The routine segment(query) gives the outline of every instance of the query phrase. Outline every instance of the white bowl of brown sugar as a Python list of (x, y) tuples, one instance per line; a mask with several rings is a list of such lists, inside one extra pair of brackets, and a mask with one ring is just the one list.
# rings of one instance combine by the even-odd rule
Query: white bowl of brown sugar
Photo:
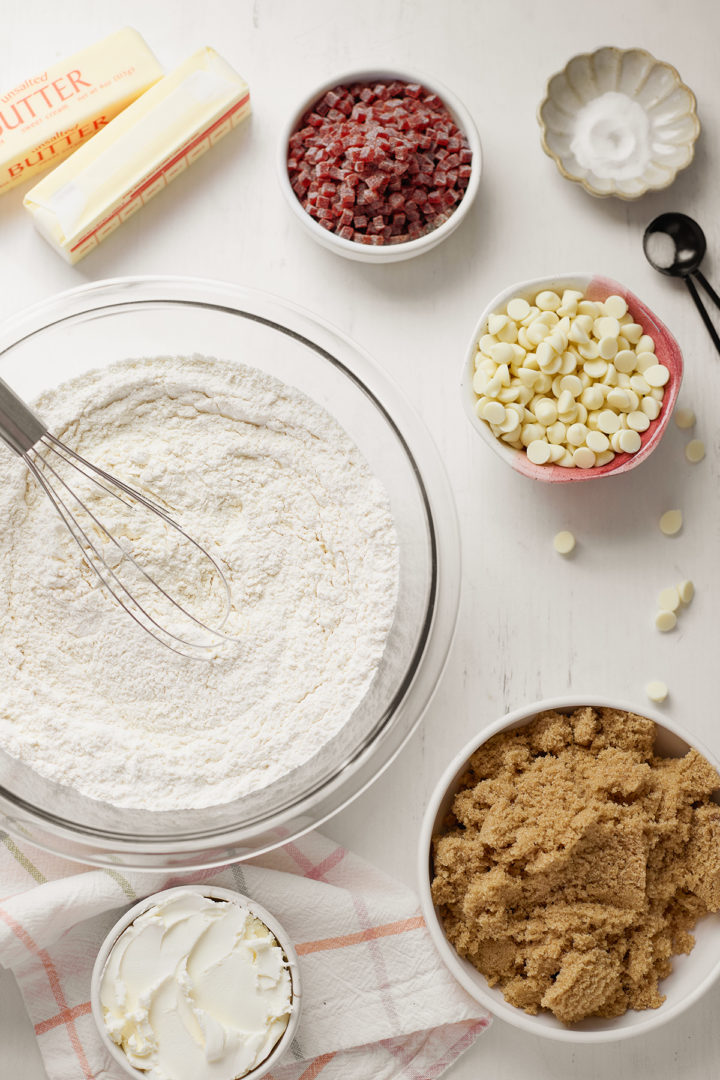
[(543, 701), (512, 712), (471, 740), (448, 765), (431, 796), (420, 834), (419, 881), (422, 912), (440, 956), (463, 987), (498, 1017), (531, 1033), (576, 1044), (612, 1041), (646, 1033), (689, 1008), (720, 976), (720, 768), (717, 758), (674, 721), (643, 708), (642, 715), (625, 703), (584, 695)]

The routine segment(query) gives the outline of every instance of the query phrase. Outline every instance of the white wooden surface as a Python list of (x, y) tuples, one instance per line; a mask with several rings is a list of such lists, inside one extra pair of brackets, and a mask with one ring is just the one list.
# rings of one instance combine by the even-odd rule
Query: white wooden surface
[[(333, 820), (329, 833), (412, 885), (417, 831), (428, 793), (447, 760), (473, 733), (512, 706), (573, 689), (629, 698), (642, 710), (646, 680), (662, 677), (672, 689), (666, 710), (720, 751), (715, 668), (720, 577), (717, 403), (720, 399), (720, 363), (682, 285), (656, 275), (644, 262), (640, 241), (644, 225), (659, 212), (678, 208), (700, 219), (709, 238), (708, 275), (720, 284), (717, 178), (720, 173), (717, 44), (720, 34), (720, 7), (711, 0), (606, 0), (602, 3), (574, 0), (365, 0), (352, 6), (332, 0), (154, 0), (126, 0), (122, 8), (89, 0), (4, 5), (0, 66), (2, 89), (127, 22), (140, 30), (168, 68), (205, 43), (216, 46), (251, 82), (255, 112), (249, 131), (229, 137), (77, 268), (66, 267), (35, 233), (21, 208), (22, 187), (0, 199), (0, 307), (7, 313), (85, 281), (123, 274), (175, 273), (228, 279), (288, 296), (344, 328), (390, 370), (422, 414), (444, 458), (457, 499), (464, 545), (464, 599), (451, 661), (422, 729), (370, 794)], [(709, 457), (697, 467), (684, 462), (684, 434), (673, 427), (651, 460), (625, 478), (557, 490), (516, 477), (477, 440), (462, 414), (457, 388), (460, 361), (480, 307), (501, 287), (515, 280), (581, 268), (601, 272), (625, 282), (663, 316), (685, 349), (687, 372), (682, 402), (695, 408)], [(448, 242), (419, 260), (383, 268), (347, 262), (319, 248), (291, 219), (272, 175), (278, 127), (301, 93), (335, 72), (364, 63), (418, 67), (452, 86), (475, 116), (484, 146), (485, 170), (478, 201), (465, 224)], [(675, 64), (697, 94), (703, 127), (695, 163), (669, 190), (632, 203), (595, 200), (561, 178), (540, 148), (535, 113), (546, 79), (574, 54), (604, 45), (642, 46)], [(679, 1076), (701, 1080), (717, 1074), (720, 1063), (720, 985), (703, 1002), (653, 1037), (581, 1050), (538, 1040), (498, 1022), (452, 1070), (452, 1080), (567, 1080), (580, 1074), (589, 1079), (642, 1080)], [(0, 1075), (26, 1080), (42, 1077), (11, 983), (0, 982)], [(660, 635), (653, 629), (655, 594), (683, 576), (696, 580), (698, 595), (673, 634)], [(656, 522), (664, 508), (683, 507), (686, 528), (672, 541), (660, 536)], [(580, 540), (574, 559), (563, 562), (551, 549), (558, 528), (571, 528)]]

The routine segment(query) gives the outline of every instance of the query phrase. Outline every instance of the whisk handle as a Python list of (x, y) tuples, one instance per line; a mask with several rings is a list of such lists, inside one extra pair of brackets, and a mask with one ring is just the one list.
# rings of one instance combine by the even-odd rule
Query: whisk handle
[(0, 378), (0, 436), (12, 450), (21, 456), (35, 445), (43, 435), (47, 433), (47, 428), (39, 418), (4, 381)]

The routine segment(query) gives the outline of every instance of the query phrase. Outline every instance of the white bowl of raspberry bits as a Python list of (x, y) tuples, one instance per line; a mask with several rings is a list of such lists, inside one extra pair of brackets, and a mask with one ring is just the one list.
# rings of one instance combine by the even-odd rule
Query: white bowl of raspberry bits
[(415, 257), (433, 248), (454, 231), (468, 213), (477, 192), (481, 170), (481, 144), (475, 124), (462, 102), (448, 88), (420, 73), (365, 69), (337, 75), (310, 93), (292, 115), (281, 134), (277, 163), (281, 188), (293, 213), (315, 240), (343, 257), (368, 262), (393, 262)]

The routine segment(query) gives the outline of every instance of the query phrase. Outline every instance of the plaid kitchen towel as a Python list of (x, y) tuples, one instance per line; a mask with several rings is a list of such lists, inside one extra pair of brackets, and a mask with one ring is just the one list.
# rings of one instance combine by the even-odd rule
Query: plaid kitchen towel
[(283, 923), (299, 954), (303, 984), (303, 1013), (291, 1051), (267, 1080), (436, 1080), (489, 1024), (489, 1015), (454, 982), (437, 955), (411, 891), (325, 837), (314, 832), (257, 860), (218, 869), (177, 875), (136, 873), (82, 867), (29, 847), (22, 847), (0, 832), (0, 963), (14, 972), (36, 1032), (49, 1080), (123, 1080), (123, 1075), (104, 1049), (90, 1012), (89, 994), (92, 965), (102, 940), (122, 912), (143, 896), (167, 887), (202, 882), (236, 889), (267, 907)]

